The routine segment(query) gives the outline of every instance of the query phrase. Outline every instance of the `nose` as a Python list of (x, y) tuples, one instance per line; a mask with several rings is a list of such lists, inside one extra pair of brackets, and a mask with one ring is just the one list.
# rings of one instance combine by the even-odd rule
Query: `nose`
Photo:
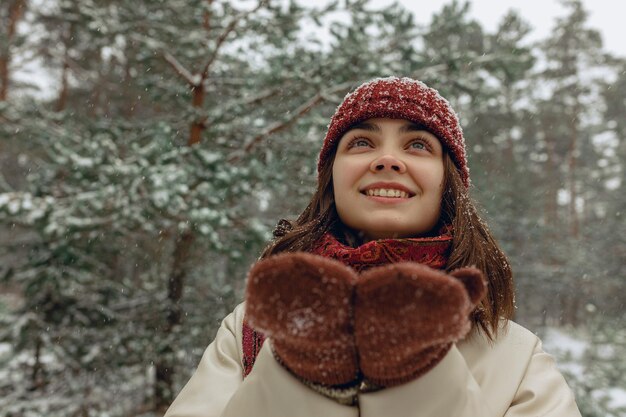
[(374, 172), (389, 170), (395, 171), (399, 173), (403, 173), (406, 172), (406, 165), (401, 161), (392, 155), (387, 154), (378, 158), (372, 162), (370, 166), (370, 170)]

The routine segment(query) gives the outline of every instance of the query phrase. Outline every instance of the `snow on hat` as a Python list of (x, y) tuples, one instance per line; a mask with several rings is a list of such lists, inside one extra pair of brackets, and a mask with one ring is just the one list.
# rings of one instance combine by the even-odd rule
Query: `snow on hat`
[(460, 173), (463, 183), (467, 188), (470, 184), (463, 133), (457, 116), (447, 100), (440, 95), (437, 90), (431, 88), (420, 81), (409, 78), (388, 77), (375, 79), (363, 84), (346, 96), (331, 119), (318, 160), (318, 174), (343, 135), (350, 127), (356, 123), (372, 118), (384, 118), (405, 119), (424, 126), (440, 140), (444, 148), (448, 151)]

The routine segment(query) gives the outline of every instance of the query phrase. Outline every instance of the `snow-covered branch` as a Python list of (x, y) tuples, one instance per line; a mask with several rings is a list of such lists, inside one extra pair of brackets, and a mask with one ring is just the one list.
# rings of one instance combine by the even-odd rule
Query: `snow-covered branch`
[(229, 158), (229, 162), (236, 162), (246, 154), (250, 153), (253, 148), (268, 137), (287, 128), (322, 102), (329, 96), (338, 92), (346, 90), (359, 81), (355, 82), (352, 81), (339, 84), (329, 89), (321, 91), (316, 94), (300, 106), (285, 120), (272, 124), (259, 134), (247, 140), (244, 144), (241, 151), (234, 152)]
[(216, 59), (223, 44), (232, 31), (235, 29), (239, 22), (245, 19), (250, 15), (254, 13), (264, 6), (268, 5), (268, 0), (259, 0), (259, 1), (256, 7), (247, 11), (241, 13), (234, 17), (227, 26), (217, 39), (215, 48), (205, 64), (203, 69), (201, 73), (201, 79), (203, 80), (207, 78), (211, 66)]
[(176, 72), (180, 75), (192, 86), (197, 86), (201, 80), (197, 75), (192, 74), (172, 55), (168, 52), (164, 52), (163, 55), (164, 59), (173, 67)]

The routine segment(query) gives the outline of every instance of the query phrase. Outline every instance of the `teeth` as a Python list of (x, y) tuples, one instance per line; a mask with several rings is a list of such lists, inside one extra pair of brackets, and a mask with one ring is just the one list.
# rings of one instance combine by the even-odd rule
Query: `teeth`
[(367, 190), (366, 194), (369, 196), (379, 196), (383, 197), (402, 198), (406, 198), (409, 196), (406, 192), (398, 190), (388, 189), (369, 189), (371, 190)]

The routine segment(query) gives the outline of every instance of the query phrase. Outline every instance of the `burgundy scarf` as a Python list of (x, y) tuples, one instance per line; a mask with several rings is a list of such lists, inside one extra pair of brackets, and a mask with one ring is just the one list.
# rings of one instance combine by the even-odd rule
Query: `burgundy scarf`
[[(443, 269), (447, 262), (452, 242), (452, 235), (448, 229), (440, 236), (421, 238), (385, 239), (371, 241), (355, 248), (342, 244), (331, 233), (326, 233), (311, 252), (326, 257), (338, 260), (360, 272), (373, 267), (400, 262), (415, 262), (427, 265), (436, 269)], [(244, 376), (245, 378), (251, 371), (257, 356), (265, 340), (265, 336), (251, 328), (244, 320), (243, 327), (243, 354)]]

